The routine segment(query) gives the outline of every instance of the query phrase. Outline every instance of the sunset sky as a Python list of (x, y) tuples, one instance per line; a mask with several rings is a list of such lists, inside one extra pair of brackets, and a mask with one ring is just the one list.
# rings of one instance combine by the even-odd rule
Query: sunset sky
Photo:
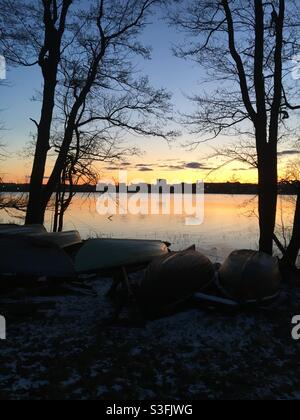
[[(235, 179), (246, 182), (256, 182), (256, 171), (238, 163), (234, 163), (227, 167), (217, 171), (211, 171), (218, 166), (218, 162), (206, 159), (212, 152), (212, 147), (227, 143), (232, 143), (234, 139), (221, 137), (192, 151), (184, 148), (182, 144), (187, 142), (189, 135), (183, 130), (183, 136), (170, 145), (163, 140), (133, 136), (127, 136), (126, 140), (128, 144), (137, 146), (142, 150), (143, 154), (128, 160), (129, 179), (151, 182), (159, 178), (164, 178), (171, 182), (176, 181), (194, 181), (203, 179), (212, 182), (227, 181)], [(1, 88), (1, 117), (7, 128), (3, 135), (3, 139), (8, 146), (9, 158), (6, 162), (1, 162), (0, 174), (7, 181), (27, 182), (31, 171), (31, 160), (25, 157), (24, 148), (35, 128), (30, 118), (39, 119), (40, 104), (31, 100), (34, 95), (41, 87), (41, 81), (39, 68), (21, 69), (8, 69), (8, 86)], [(193, 110), (193, 106), (185, 96), (201, 91), (200, 83), (204, 78), (205, 74), (198, 65), (174, 57), (172, 52), (171, 47), (183, 41), (182, 36), (177, 34), (175, 30), (159, 19), (156, 23), (148, 27), (143, 36), (143, 41), (153, 47), (152, 61), (137, 63), (143, 74), (147, 74), (155, 88), (164, 87), (173, 94), (174, 112), (188, 112)], [(285, 146), (282, 150), (280, 165), (283, 169), (288, 160), (296, 156)], [(117, 176), (118, 165), (107, 165), (102, 168), (103, 176)], [(127, 168), (121, 165), (120, 169)]]

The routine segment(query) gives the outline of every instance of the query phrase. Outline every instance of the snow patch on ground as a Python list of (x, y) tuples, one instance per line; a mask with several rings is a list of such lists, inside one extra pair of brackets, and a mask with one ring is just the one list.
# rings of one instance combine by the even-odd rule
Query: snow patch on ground
[(0, 399), (7, 399), (165, 399), (169, 398), (184, 399), (299, 399), (300, 389), (300, 343), (291, 340), (291, 319), (300, 309), (300, 291), (285, 291), (285, 304), (271, 312), (253, 311), (246, 313), (234, 314), (194, 309), (166, 318), (150, 322), (143, 328), (108, 325), (106, 321), (111, 315), (113, 310), (111, 304), (105, 297), (111, 282), (107, 279), (93, 283), (98, 296), (71, 296), (47, 298), (31, 298), (26, 300), (26, 304), (31, 305), (50, 302), (54, 305), (33, 314), (18, 316), (7, 311), (7, 341), (0, 341), (1, 370), (0, 375)]

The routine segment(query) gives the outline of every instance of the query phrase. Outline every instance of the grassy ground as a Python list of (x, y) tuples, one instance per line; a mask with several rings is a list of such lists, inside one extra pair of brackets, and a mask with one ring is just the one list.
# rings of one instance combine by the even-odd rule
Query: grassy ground
[(214, 311), (192, 310), (164, 319), (148, 323), (145, 328), (109, 327), (104, 321), (111, 313), (111, 305), (103, 296), (110, 283), (107, 279), (94, 284), (99, 296), (70, 296), (50, 298), (28, 298), (22, 305), (22, 313), (17, 316), (9, 308), (14, 308), (11, 302), (0, 303), (0, 311), (6, 311), (8, 341), (0, 341), (0, 399), (171, 399), (300, 399), (300, 343), (291, 339), (291, 318), (300, 312), (300, 291), (283, 291), (284, 301), (280, 307), (270, 313), (258, 312), (235, 314), (226, 314)]

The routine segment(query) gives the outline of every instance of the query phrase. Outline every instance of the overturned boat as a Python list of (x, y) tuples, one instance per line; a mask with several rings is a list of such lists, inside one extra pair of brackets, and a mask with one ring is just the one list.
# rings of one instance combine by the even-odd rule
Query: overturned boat
[(148, 264), (156, 258), (169, 253), (168, 245), (162, 241), (119, 239), (95, 239), (86, 241), (75, 257), (75, 266), (76, 272), (80, 274), (87, 273), (99, 273), (120, 267), (127, 267), (142, 266)]
[(205, 302), (213, 305), (240, 308), (245, 305), (269, 302), (277, 298), (280, 293), (281, 277), (277, 259), (266, 254), (248, 250), (234, 251), (220, 267), (215, 266), (207, 257), (192, 248), (182, 252), (170, 252), (170, 244), (158, 240), (97, 239), (83, 240), (77, 231), (57, 233), (48, 233), (43, 226), (36, 225), (30, 226), (0, 225), (0, 291), (8, 286), (12, 288), (16, 286), (28, 288), (32, 280), (36, 281), (42, 278), (61, 281), (75, 280), (88, 275), (101, 275), (115, 278), (109, 296), (114, 297), (121, 283), (130, 296), (132, 290), (128, 277), (128, 273), (142, 270), (137, 283), (133, 285), (137, 302), (145, 318), (154, 318), (167, 314), (180, 304), (191, 299), (197, 304)]
[(0, 225), (0, 239), (4, 240), (7, 238), (14, 239), (17, 241), (20, 237), (31, 239), (32, 243), (41, 244), (41, 246), (46, 243), (57, 245), (59, 248), (64, 249), (82, 243), (81, 235), (76, 231), (62, 232), (52, 233), (48, 233), (44, 226), (40, 225), (27, 225), (23, 226), (13, 225)]
[(39, 240), (34, 237), (26, 236), (11, 236), (7, 237), (0, 237), (0, 252), (1, 256), (0, 267), (1, 276), (32, 277), (71, 278), (76, 277), (73, 261), (63, 250), (63, 249), (54, 242), (47, 240)]
[(277, 259), (266, 254), (254, 251), (244, 250), (233, 252), (222, 265), (215, 265), (205, 256), (193, 250), (182, 252), (177, 252), (155, 259), (148, 267), (143, 278), (139, 283), (135, 291), (137, 301), (144, 319), (152, 319), (190, 308), (202, 308), (207, 307), (211, 308), (243, 310), (247, 307), (267, 307), (277, 301), (281, 290), (281, 276)]
[(44, 227), (39, 225), (26, 226), (10, 225), (0, 225), (0, 251), (1, 255), (0, 266), (0, 275), (4, 276), (33, 277), (41, 277), (69, 279), (77, 277), (82, 274), (100, 274), (106, 272), (111, 272), (122, 267), (138, 267), (146, 265), (156, 258), (169, 252), (168, 244), (158, 241), (103, 239), (92, 239), (84, 242), (77, 231), (54, 233), (48, 233)]
[(0, 290), (12, 289), (15, 287), (23, 287), (25, 288), (36, 285), (39, 279), (45, 278), (52, 279), (63, 279), (67, 280), (76, 278), (77, 274), (75, 270), (73, 261), (66, 251), (71, 247), (82, 243), (82, 240), (78, 232), (48, 233), (43, 225), (28, 225), (24, 226), (14, 225), (0, 225), (0, 273), (1, 279), (0, 286)]
[(0, 237), (13, 235), (18, 236), (18, 235), (22, 236), (30, 234), (40, 234), (47, 233), (47, 231), (44, 226), (40, 225), (24, 225), (24, 226), (13, 224), (0, 224)]
[(219, 284), (225, 295), (230, 298), (239, 302), (263, 301), (273, 299), (279, 294), (281, 282), (281, 276), (277, 258), (271, 256), (267, 254), (260, 252), (248, 250), (240, 250), (232, 253), (227, 259), (221, 267), (219, 271)]
[(154, 318), (169, 313), (180, 304), (193, 297), (195, 293), (207, 290), (214, 280), (215, 274), (215, 270), (211, 261), (204, 255), (194, 250), (188, 250), (181, 252), (173, 252), (154, 260), (148, 267), (143, 278), (138, 287), (136, 293), (142, 314), (147, 318)]
[(206, 302), (216, 306), (236, 308), (240, 308), (245, 306), (268, 305), (277, 300), (280, 294), (282, 279), (277, 258), (264, 253), (251, 250), (239, 250), (233, 252), (219, 268), (216, 272), (215, 280), (212, 289), (207, 293), (199, 293), (195, 295), (196, 299), (201, 303)]

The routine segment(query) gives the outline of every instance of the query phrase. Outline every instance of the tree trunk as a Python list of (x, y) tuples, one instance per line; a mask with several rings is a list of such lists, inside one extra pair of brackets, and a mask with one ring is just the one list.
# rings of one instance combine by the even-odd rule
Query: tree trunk
[(59, 222), (58, 231), (61, 232), (63, 231), (64, 223), (65, 210), (63, 208), (62, 211), (60, 213), (59, 218)]
[(294, 266), (296, 265), (300, 250), (300, 191), (298, 191), (297, 201), (296, 206), (294, 221), (292, 237), (289, 245), (282, 261), (283, 266)]
[(260, 252), (264, 252), (271, 255), (273, 254), (273, 238), (276, 222), (278, 187), (277, 160), (277, 148), (266, 143), (259, 153), (258, 161), (259, 161), (258, 169), (259, 175), (259, 214), (260, 236), (259, 248)]
[[(266, 143), (258, 143), (258, 159), (259, 181), (259, 201), (260, 239), (260, 251), (273, 255), (273, 239), (276, 223), (278, 188), (278, 155), (277, 157), (278, 147), (279, 123), (282, 98), (283, 56), (283, 33), (285, 13), (285, 0), (279, 0), (279, 12), (276, 21), (276, 45), (274, 53), (274, 95), (271, 110), (269, 125), (269, 137)], [(267, 120), (263, 123), (268, 126)], [(258, 118), (258, 125), (260, 123)]]
[(48, 202), (45, 198), (44, 186), (43, 185), (48, 152), (50, 147), (50, 142), (51, 128), (54, 110), (58, 68), (61, 57), (61, 49), (62, 39), (65, 29), (67, 15), (73, 0), (63, 0), (61, 3), (61, 12), (59, 17), (58, 13), (57, 2), (48, 0), (43, 2), (44, 19), (43, 17), (44, 29), (44, 43), (41, 47), (38, 60), (42, 73), (44, 81), (42, 108), (39, 124), (37, 124), (38, 129), (36, 147), (30, 183), (29, 200), (27, 208), (26, 220), (26, 224), (43, 224), (46, 210)]
[(55, 195), (55, 207), (54, 211), (53, 228), (53, 232), (57, 232), (58, 230), (58, 221), (59, 217), (60, 201), (60, 191), (58, 190)]
[(42, 205), (43, 199), (42, 200), (43, 192), (43, 184), (48, 151), (49, 151), (49, 144), (51, 125), (53, 115), (54, 103), (54, 97), (56, 85), (56, 80), (45, 84), (45, 88), (41, 118), (40, 125), (39, 123), (37, 141), (30, 183), (29, 198), (26, 219), (26, 224), (44, 224), (44, 215), (46, 207)]
[(256, 141), (258, 160), (259, 192), (259, 207), (260, 241), (259, 248), (261, 252), (264, 252), (272, 255), (273, 251), (273, 236), (275, 228), (276, 219), (277, 197), (277, 147), (276, 126), (273, 119), (273, 125), (275, 137), (274, 146), (268, 143), (268, 121), (266, 103), (266, 92), (264, 70), (264, 66), (265, 62), (264, 57), (265, 46), (264, 29), (264, 8), (262, 0), (257, 0), (255, 4), (255, 59), (254, 74), (257, 109), (257, 115), (254, 121), (256, 128)]
[(46, 208), (48, 203), (43, 200), (43, 192), (44, 188), (43, 184), (44, 180), (47, 157), (50, 147), (50, 139), (52, 122), (55, 103), (55, 94), (57, 83), (57, 72), (59, 60), (59, 56), (56, 56), (51, 63), (47, 62), (46, 66), (43, 70), (44, 79), (45, 81), (43, 97), (43, 102), (40, 121), (38, 125), (38, 131), (36, 147), (30, 183), (29, 198), (26, 217), (26, 224), (43, 224), (45, 215)]

